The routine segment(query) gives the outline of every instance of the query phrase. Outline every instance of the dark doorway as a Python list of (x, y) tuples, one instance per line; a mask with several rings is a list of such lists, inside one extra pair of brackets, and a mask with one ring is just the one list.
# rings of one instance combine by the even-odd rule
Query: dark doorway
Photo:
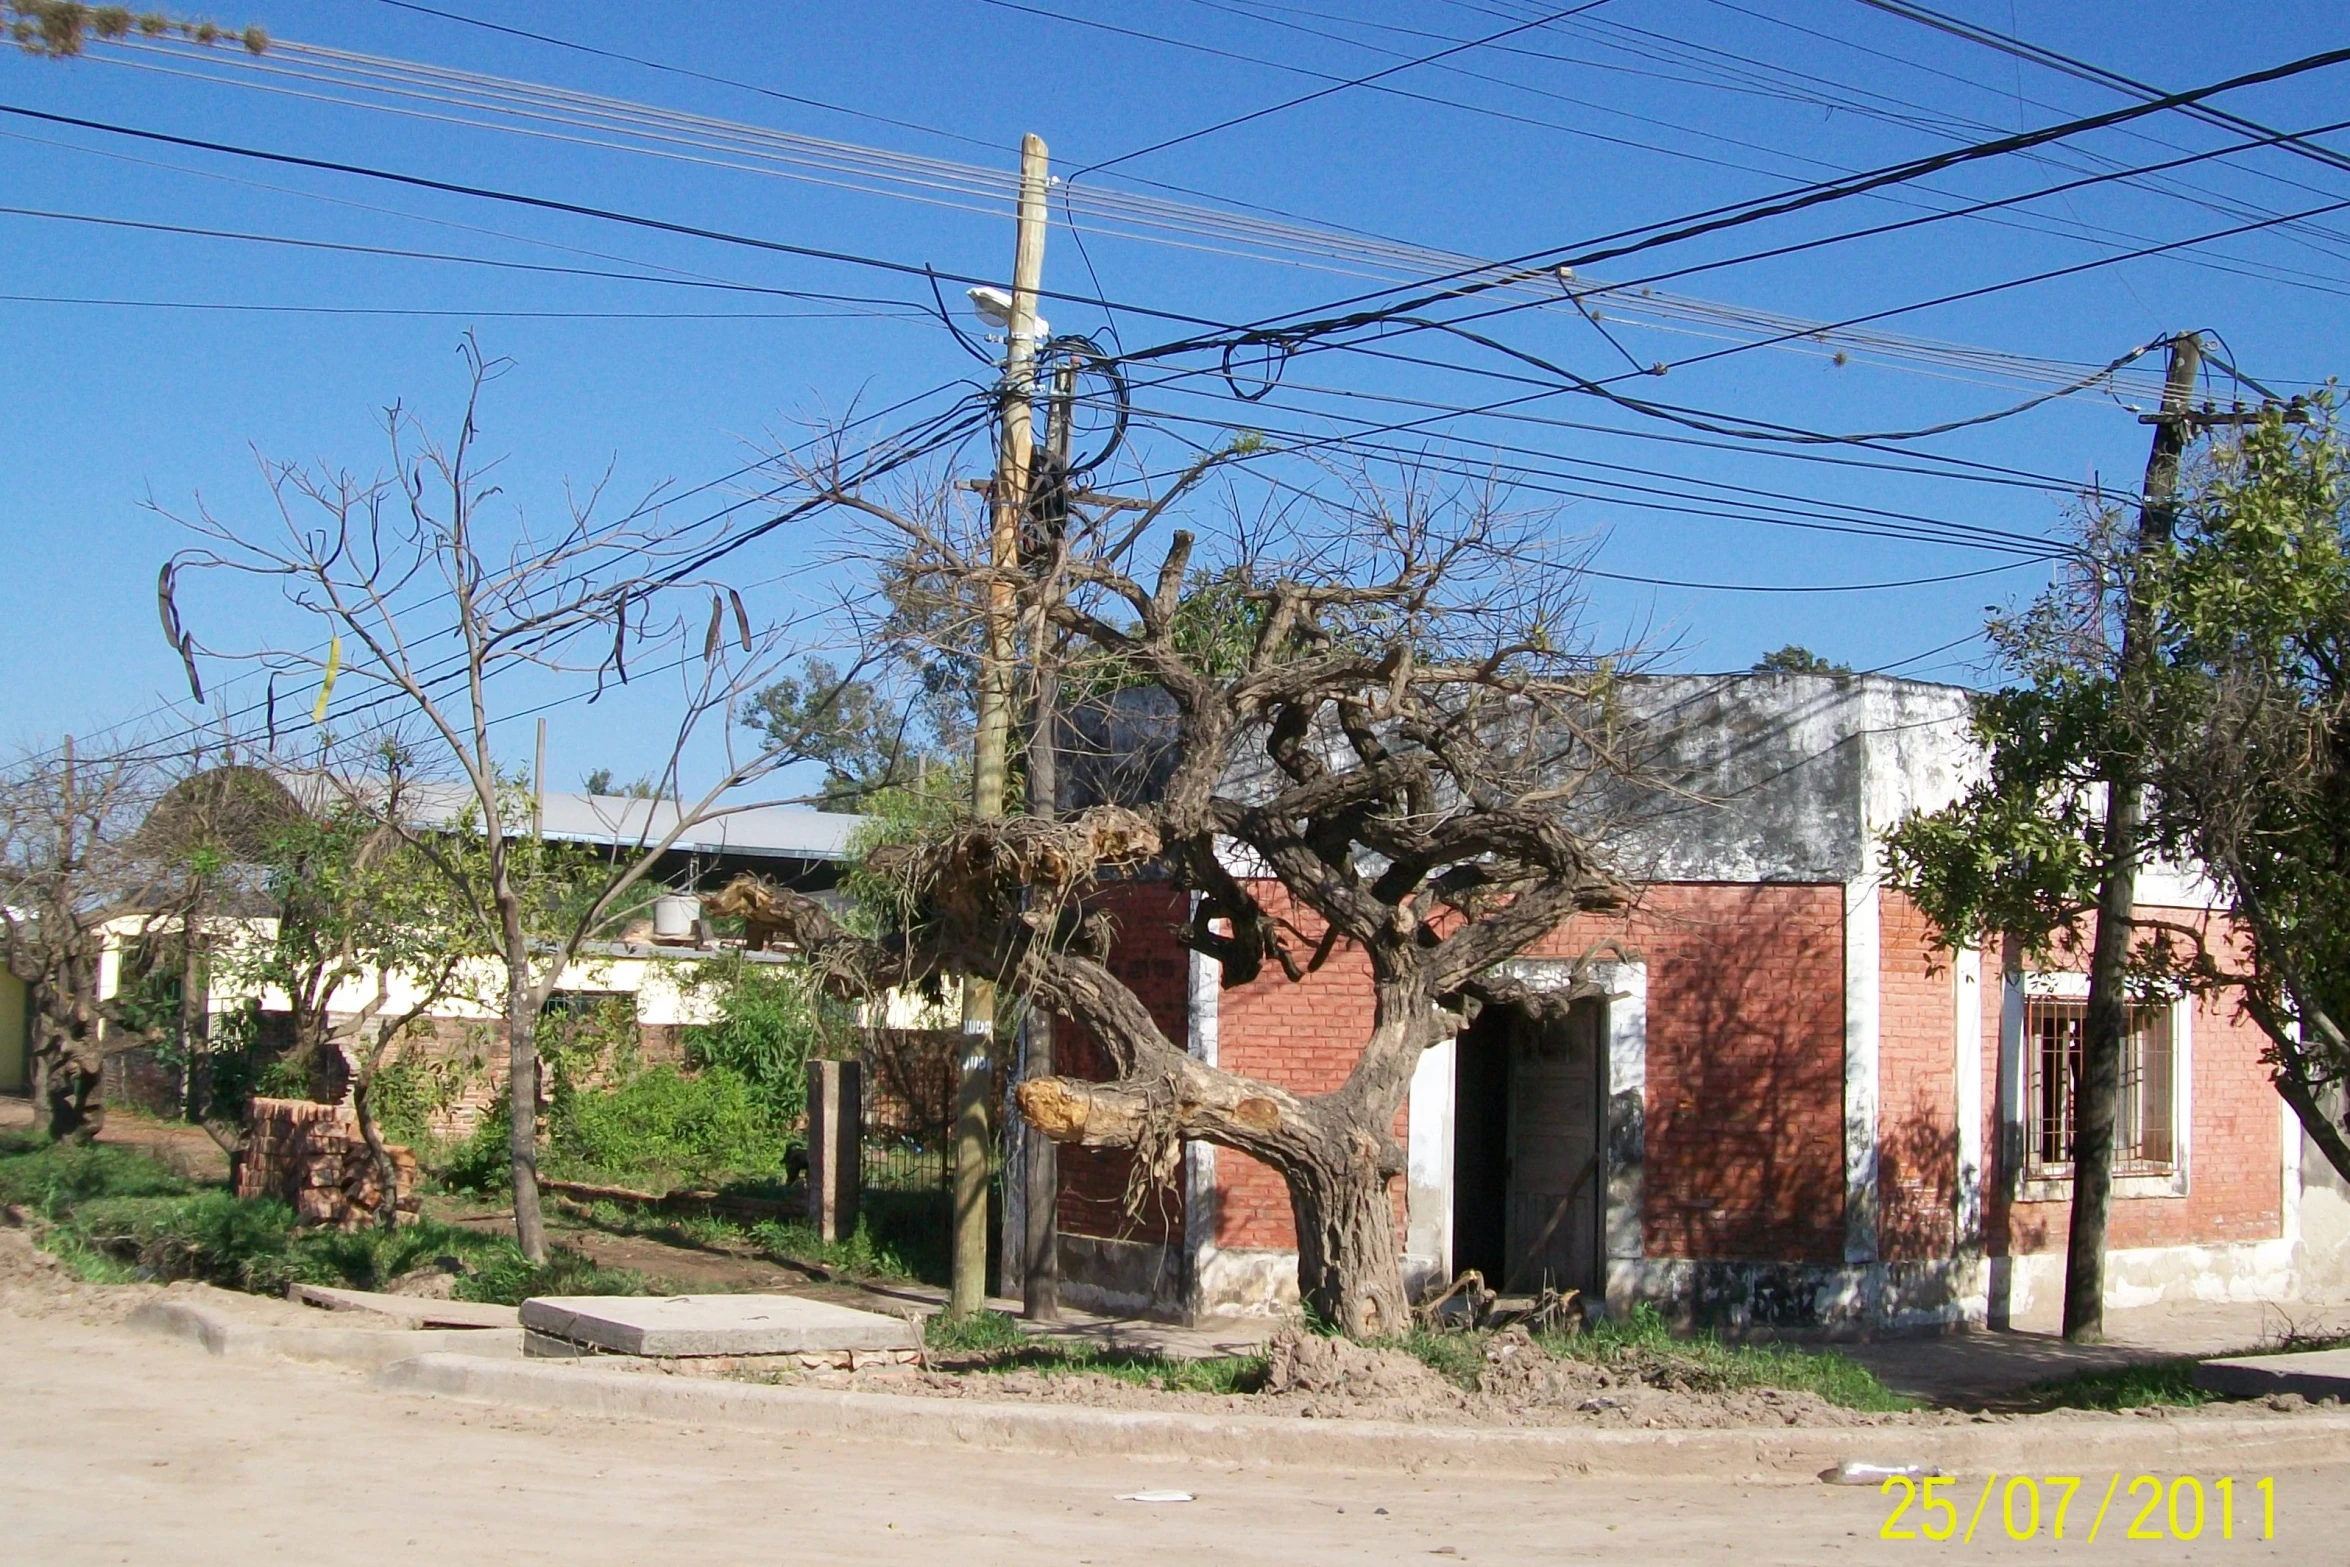
[(1452, 1238), (1454, 1272), (1473, 1268), (1502, 1293), (1532, 1293), (1544, 1287), (1595, 1292), (1601, 1284), (1603, 1094), (1601, 1045), (1605, 1004), (1595, 999), (1577, 1004), (1563, 1022), (1541, 1023), (1516, 1008), (1489, 1008), (1459, 1038), (1456, 1055)]

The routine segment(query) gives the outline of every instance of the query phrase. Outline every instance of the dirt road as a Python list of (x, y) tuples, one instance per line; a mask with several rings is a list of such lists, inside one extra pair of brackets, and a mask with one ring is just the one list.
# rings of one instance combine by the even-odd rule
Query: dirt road
[[(1887, 1505), (1874, 1492), (1821, 1486), (1496, 1480), (1248, 1472), (1123, 1462), (1065, 1462), (964, 1451), (795, 1443), (743, 1432), (558, 1417), (377, 1393), (357, 1374), (286, 1364), (219, 1361), (69, 1308), (64, 1314), (0, 1317), (0, 1561), (31, 1563), (564, 1563), (1021, 1563), (1478, 1561), (1815, 1562), (1824, 1561), (2350, 1561), (2350, 1467), (2278, 1474), (2277, 1539), (2203, 1541), (2126, 1542), (2114, 1517), (2097, 1546), (2081, 1541), (2012, 1543), (1987, 1516), (1972, 1545), (1880, 1542)], [(1158, 1487), (1196, 1492), (1188, 1505), (1119, 1501), (1118, 1494)]]

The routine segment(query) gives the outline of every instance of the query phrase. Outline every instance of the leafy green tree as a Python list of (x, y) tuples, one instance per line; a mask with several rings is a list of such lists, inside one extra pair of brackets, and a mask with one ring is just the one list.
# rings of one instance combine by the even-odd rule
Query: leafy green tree
[(273, 835), (261, 870), (274, 917), (252, 937), (230, 944), (222, 957), (222, 972), (249, 993), (274, 992), (287, 998), (292, 1036), (289, 1056), (307, 1078), (314, 1098), (336, 1101), (347, 1087), (387, 1198), (377, 1216), (386, 1227), (397, 1222), (393, 1161), (380, 1126), (375, 1088), (413, 1027), (443, 1004), (460, 997), (494, 1007), (494, 995), (481, 994), (494, 951), (466, 904), (404, 830), (407, 801), (396, 766), (381, 792), (345, 795), (322, 812), (288, 821)]
[(936, 724), (926, 715), (926, 701), (888, 693), (873, 679), (847, 676), (825, 659), (808, 658), (797, 675), (780, 678), (754, 694), (743, 721), (773, 742), (803, 737), (805, 752), (825, 768), (818, 803), (831, 808), (857, 810), (882, 790), (911, 788), (935, 771), (945, 780), (956, 764), (941, 746)]
[(2173, 549), (2143, 559), (2156, 653), (2141, 701), (2118, 700), (2118, 633), (2128, 569), (2116, 511), (2093, 506), (2080, 517), (2079, 554), (2061, 582), (2024, 610), (1991, 619), (1991, 638), (2017, 683), (1974, 699), (1973, 732), (1988, 760), (1986, 776), (1946, 810), (1907, 817), (1887, 838), (1888, 871), (1952, 945), (2012, 937), (2027, 954), (2080, 953), (2105, 867), (2102, 773), (2107, 756), (2125, 746), (2149, 758), (2147, 848), (2209, 873), (2234, 924), (2218, 931), (2135, 921), (2127, 957), (2139, 993), (2233, 997), (2264, 1032), (2275, 1086), (2332, 1164), (2350, 1177), (2339, 1098), (2350, 1071), (2342, 1021), (2350, 1004), (2350, 570), (2349, 462), (2329, 398), (2286, 416), (2280, 411), (2207, 453), (2189, 475)]
[(2350, 696), (2350, 454), (2330, 391), (2293, 412), (2272, 411), (2237, 440), (2213, 449), (2201, 470), (2163, 586), (2163, 679), (2148, 744), (2155, 761), (2158, 829), (2218, 881), (2235, 916), (2240, 940), (2173, 942), (2173, 964), (2196, 983), (2231, 990), (2267, 1036), (2266, 1058), (2280, 1093), (2336, 1170), (2350, 1179), (2342, 1094), (2350, 1073)]
[(1755, 673), (1784, 673), (1845, 675), (1853, 672), (1849, 665), (1834, 662), (1798, 643), (1790, 643), (1766, 654), (1752, 666)]

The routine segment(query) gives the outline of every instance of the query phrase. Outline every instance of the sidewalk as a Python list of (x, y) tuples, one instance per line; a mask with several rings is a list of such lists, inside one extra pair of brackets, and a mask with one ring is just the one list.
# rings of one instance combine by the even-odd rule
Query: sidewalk
[(2032, 1384), (2085, 1371), (2185, 1357), (2200, 1357), (2275, 1344), (2291, 1336), (2322, 1337), (2350, 1334), (2350, 1303), (2258, 1303), (2181, 1302), (2106, 1311), (2106, 1344), (2092, 1346), (2067, 1344), (2058, 1332), (2054, 1313), (2011, 1330), (1976, 1330), (1935, 1337), (1882, 1340), (1839, 1347), (1896, 1391), (1940, 1403), (1971, 1406), (2004, 1402)]

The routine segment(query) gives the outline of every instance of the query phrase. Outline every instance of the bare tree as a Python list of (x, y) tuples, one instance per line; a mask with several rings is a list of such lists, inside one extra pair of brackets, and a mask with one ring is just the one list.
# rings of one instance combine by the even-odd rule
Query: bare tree
[(83, 758), (69, 736), (58, 751), (27, 757), (0, 788), (0, 924), (7, 967), (30, 991), (32, 1090), (50, 1136), (65, 1140), (95, 1133), (108, 1026), (120, 1023), (116, 1001), (99, 995), (102, 963), (110, 940), (109, 926), (129, 913), (140, 913), (144, 924), (154, 920), (145, 868), (133, 845), (154, 796), (154, 773), (131, 752), (111, 757)]
[[(237, 525), (201, 505), (182, 522), (203, 540), (164, 568), (165, 625), (187, 657), (243, 660), (317, 693), (314, 716), (409, 733), (413, 765), (453, 772), (444, 810), (425, 809), (422, 783), (409, 785), (420, 809), (400, 813), (408, 841), (459, 891), (504, 975), (501, 1003), (509, 1050), (511, 1113), (509, 1148), (517, 1239), (534, 1262), (546, 1256), (536, 1172), (537, 1028), (544, 1007), (586, 941), (626, 912), (632, 892), (698, 823), (775, 802), (750, 791), (805, 754), (795, 735), (771, 735), (757, 752), (737, 750), (741, 702), (774, 675), (785, 631), (755, 626), (740, 596), (708, 571), (731, 538), (719, 530), (668, 527), (651, 501), (607, 517), (599, 485), (572, 500), (560, 524), (545, 531), (491, 503), (500, 492), (478, 451), (481, 396), (507, 363), (488, 359), (467, 339), (468, 397), (454, 442), (438, 441), (402, 406), (388, 411), (391, 475), (372, 479), (265, 462), (276, 526)], [(531, 794), (499, 745), (496, 727), (518, 674), (592, 699), (633, 678), (672, 679), (653, 798), (628, 802), (610, 826), (627, 847), (605, 859), (562, 906), (534, 909), (527, 876), (540, 847)], [(229, 650), (202, 644), (178, 622), (177, 583), (194, 570), (274, 580), (307, 624), (327, 635), (324, 649), (285, 642)], [(705, 743), (720, 754), (704, 788), (687, 792), (688, 749)], [(355, 684), (361, 697), (336, 710), (332, 693)]]
[[(1199, 562), (1191, 533), (1175, 532), (1152, 576), (1129, 575), (1121, 555), (1209, 465), (1203, 463), (1115, 541), (1089, 525), (1045, 540), (1018, 571), (1033, 617), (1084, 650), (1068, 681), (1154, 690), (1165, 719), (1163, 778), (1147, 800), (1090, 807), (1063, 820), (967, 821), (869, 865), (904, 888), (905, 928), (885, 942), (852, 935), (809, 899), (773, 892), (774, 913), (838, 991), (867, 993), (945, 973), (991, 975), (1086, 1029), (1115, 1069), (1113, 1081), (1034, 1078), (1016, 1094), (1024, 1119), (1055, 1142), (1134, 1150), (1138, 1183), (1169, 1180), (1187, 1138), (1261, 1158), (1285, 1178), (1297, 1226), (1301, 1293), (1310, 1312), (1354, 1336), (1400, 1331), (1409, 1321), (1389, 1186), (1405, 1167), (1393, 1129), (1422, 1051), (1453, 1036), (1486, 1004), (1557, 1008), (1594, 991), (1586, 979), (1539, 993), (1509, 973), (1508, 961), (1577, 912), (1619, 909), (1629, 895), (1598, 848), (1610, 780), (1624, 771), (1614, 730), (1613, 666), (1575, 645), (1575, 572), (1537, 544), (1546, 519), (1509, 519), (1492, 493), (1430, 492), (1413, 473), (1387, 489), (1361, 481), (1319, 529), (1292, 516), (1238, 531), (1227, 559)], [(1110, 934), (1083, 901), (1101, 876), (1152, 869), (1197, 895), (1181, 941), (1220, 963), (1226, 987), (1251, 983), (1271, 964), (1293, 982), (1322, 966), (1342, 944), (1360, 950), (1372, 974), (1376, 1018), (1343, 1085), (1315, 1096), (1205, 1064), (1169, 1038), (1107, 964)], [(912, 549), (911, 566), (966, 603), (989, 570), (933, 508), (893, 508), (843, 485), (837, 493)]]

